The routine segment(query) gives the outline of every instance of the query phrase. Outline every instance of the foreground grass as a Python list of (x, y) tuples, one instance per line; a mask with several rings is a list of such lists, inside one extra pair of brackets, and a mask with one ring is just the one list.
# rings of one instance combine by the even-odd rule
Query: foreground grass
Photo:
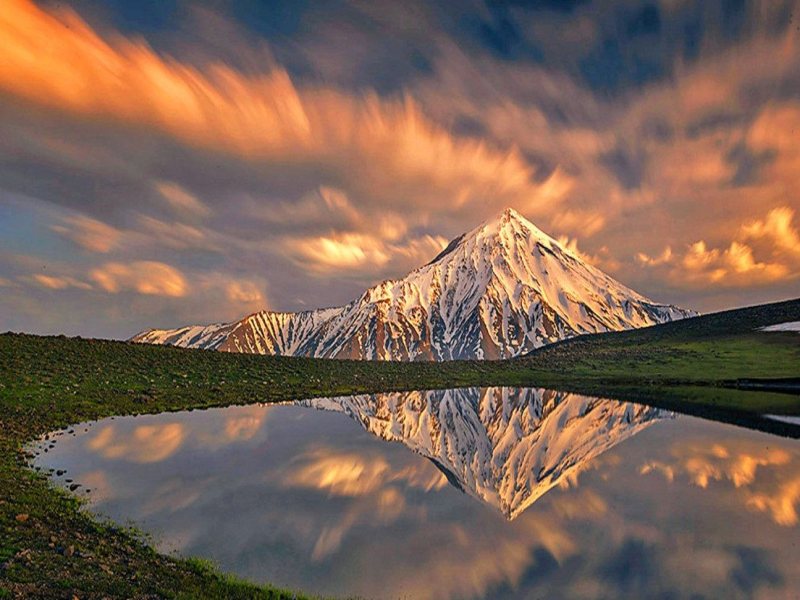
[(106, 341), (0, 334), (0, 597), (82, 598), (184, 598), (207, 597), (246, 598), (295, 598), (295, 593), (245, 583), (221, 574), (204, 562), (160, 555), (134, 533), (93, 519), (73, 497), (52, 487), (46, 477), (27, 468), (23, 445), (35, 438), (78, 422), (110, 416), (355, 393), (483, 385), (535, 385), (641, 401), (730, 420), (761, 412), (800, 413), (798, 396), (737, 391), (725, 388), (741, 378), (783, 378), (800, 376), (800, 335), (788, 333), (755, 333), (755, 327), (800, 319), (800, 300), (717, 315), (633, 332), (585, 337), (548, 347), (520, 360), (493, 362), (415, 363), (377, 363), (227, 354)]

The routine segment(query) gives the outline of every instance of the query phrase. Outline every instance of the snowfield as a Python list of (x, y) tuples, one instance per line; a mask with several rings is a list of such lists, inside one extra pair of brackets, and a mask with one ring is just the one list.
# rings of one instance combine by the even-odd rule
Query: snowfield
[(787, 322), (776, 324), (770, 326), (764, 327), (759, 329), (759, 331), (768, 332), (784, 332), (789, 331), (796, 332), (800, 333), (800, 321), (793, 321), (791, 322)]

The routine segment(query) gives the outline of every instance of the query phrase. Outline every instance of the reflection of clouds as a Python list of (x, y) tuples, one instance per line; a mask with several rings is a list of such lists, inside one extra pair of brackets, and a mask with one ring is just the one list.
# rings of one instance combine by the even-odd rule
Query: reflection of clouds
[(370, 493), (392, 482), (402, 482), (407, 486), (421, 489), (425, 491), (442, 489), (447, 483), (446, 478), (431, 465), (409, 465), (400, 470), (391, 470), (388, 462), (381, 457), (361, 454), (337, 452), (331, 449), (321, 448), (312, 451), (298, 458), (297, 463), (307, 462), (286, 473), (283, 479), (284, 485), (304, 487), (325, 490), (332, 495), (343, 496), (357, 496)]
[(384, 526), (394, 522), (405, 516), (408, 506), (403, 492), (394, 487), (387, 487), (365, 496), (351, 499), (345, 512), (334, 524), (325, 525), (321, 530), (312, 549), (311, 558), (314, 562), (320, 561), (339, 550), (345, 537), (352, 528), (367, 521), (372, 517), (372, 524), (379, 524)]
[(414, 512), (408, 507), (405, 491), (414, 489), (426, 492), (439, 490), (447, 485), (447, 479), (430, 463), (413, 461), (397, 469), (383, 457), (370, 454), (338, 451), (333, 448), (316, 448), (298, 457), (279, 478), (281, 485), (287, 488), (303, 488), (324, 491), (330, 495), (346, 499), (346, 508), (332, 521), (321, 526), (311, 553), (312, 560), (318, 562), (338, 551), (348, 533), (358, 525), (387, 525)]
[(105, 471), (99, 469), (81, 473), (80, 480), (85, 489), (91, 490), (91, 501), (96, 503), (99, 502), (105, 502), (114, 497), (114, 493)]
[[(407, 524), (396, 544), (387, 544), (372, 549), (376, 552), (409, 552), (408, 556), (386, 557), (379, 568), (381, 574), (370, 578), (366, 595), (382, 596), (390, 589), (414, 598), (466, 597), (483, 594), (496, 585), (516, 585), (530, 566), (532, 550), (542, 548), (559, 561), (576, 551), (576, 544), (557, 522), (602, 513), (605, 509), (602, 499), (592, 494), (574, 495), (555, 506), (551, 518), (531, 518), (507, 530), (466, 519), (460, 513), (430, 521), (426, 512), (408, 497), (414, 489), (427, 492), (448, 488), (446, 478), (431, 463), (412, 460), (397, 468), (382, 457), (338, 451), (332, 448), (318, 448), (304, 455), (280, 478), (283, 485), (324, 491), (345, 501), (345, 507), (331, 520), (320, 514), (318, 524), (311, 530), (317, 532), (311, 553), (312, 562), (320, 562), (334, 555), (357, 528), (382, 529), (397, 521)], [(409, 572), (402, 565), (418, 565), (419, 556), (423, 556), (427, 567)], [(476, 525), (489, 543), (476, 543)], [(478, 511), (480, 505), (469, 505)]]
[(331, 495), (358, 496), (371, 492), (383, 484), (389, 467), (388, 463), (381, 458), (370, 458), (356, 454), (343, 453), (337, 454), (321, 449), (312, 452), (304, 457), (309, 463), (288, 473), (283, 482), (287, 485), (299, 486), (327, 490)]
[(154, 490), (141, 509), (142, 515), (147, 515), (164, 512), (176, 512), (186, 508), (198, 500), (203, 494), (208, 492), (210, 481), (202, 481), (188, 482), (179, 478), (167, 481)]
[[(345, 546), (354, 560), (362, 561), (369, 554), (371, 568), (375, 570), (369, 578), (361, 578), (359, 586), (368, 597), (456, 598), (484, 596), (499, 586), (518, 589), (526, 575), (544, 556), (548, 561), (560, 563), (579, 552), (579, 545), (567, 530), (569, 521), (601, 516), (607, 510), (604, 500), (594, 493), (571, 492), (562, 496), (547, 509), (518, 519), (513, 525), (493, 513), (489, 517), (478, 503), (469, 503), (466, 509), (439, 515), (434, 520), (409, 496), (408, 485), (399, 488), (388, 484), (397, 479), (386, 477), (384, 483), (359, 496), (348, 496), (346, 509), (335, 523), (324, 525), (315, 541), (311, 557), (314, 562), (321, 562)], [(346, 546), (346, 538), (359, 526), (386, 533), (387, 543), (363, 545), (365, 537)], [(429, 466), (421, 462), (423, 468), (413, 469), (411, 465), (395, 473), (406, 473), (405, 481), (428, 482), (421, 474)], [(341, 463), (350, 466), (352, 457), (345, 457)], [(384, 529), (392, 523), (400, 529)], [(364, 473), (386, 471), (363, 469)], [(349, 473), (360, 469), (349, 468), (343, 471)], [(346, 560), (340, 554), (335, 560)]]
[[(114, 495), (102, 509), (121, 521), (133, 518), (155, 534), (160, 548), (212, 557), (225, 569), (252, 579), (334, 595), (389, 598), (626, 597), (690, 597), (700, 590), (706, 597), (778, 597), (799, 587), (798, 569), (788, 549), (795, 531), (775, 525), (796, 521), (800, 455), (790, 442), (741, 431), (724, 438), (713, 435), (716, 425), (681, 418), (598, 457), (581, 474), (581, 485), (553, 491), (511, 523), (491, 507), (453, 489), (433, 463), (397, 444), (383, 443), (337, 415), (295, 407), (235, 407), (230, 409), (112, 421), (110, 433), (103, 422), (82, 438), (64, 440), (58, 451), (76, 448), (85, 455), (91, 441), (103, 449), (134, 446), (134, 428), (180, 421), (185, 433), (180, 450), (158, 465), (139, 465), (127, 459), (75, 479), (103, 494), (103, 481), (107, 475)], [(640, 471), (671, 473), (676, 485), (665, 484), (661, 477), (640, 477)], [(269, 423), (243, 443), (261, 417), (269, 411)]]
[(798, 524), (798, 516), (796, 505), (800, 503), (800, 473), (795, 478), (780, 485), (778, 489), (771, 495), (758, 493), (754, 493), (748, 500), (748, 506), (761, 511), (770, 512), (774, 521), (780, 525), (791, 526)]
[(179, 423), (170, 423), (161, 425), (142, 425), (137, 427), (130, 433), (120, 434), (112, 424), (105, 427), (89, 440), (87, 445), (90, 449), (100, 453), (104, 457), (110, 459), (124, 459), (132, 462), (147, 463), (162, 461), (174, 453), (181, 445), (185, 436), (184, 426)]
[(706, 489), (711, 481), (728, 481), (744, 495), (745, 502), (750, 508), (769, 513), (776, 523), (787, 526), (798, 524), (798, 516), (795, 506), (800, 500), (800, 472), (796, 458), (784, 449), (764, 446), (753, 442), (736, 441), (738, 442), (708, 444), (700, 443), (676, 445), (671, 450), (675, 460), (670, 463), (655, 460), (647, 462), (640, 467), (640, 473), (660, 472), (670, 483), (683, 474), (695, 486)]
[(510, 519), (515, 519), (553, 487), (577, 487), (579, 474), (591, 468), (591, 463), (611, 448), (668, 415), (665, 411), (650, 407), (534, 388), (519, 389), (490, 387), (429, 391), (416, 391), (308, 400), (305, 404), (326, 410), (345, 413), (370, 432), (384, 440), (398, 441), (417, 453), (432, 459), (450, 474), (460, 489), (499, 510)]
[[(470, 514), (459, 513), (443, 519), (419, 524), (405, 534), (399, 547), (388, 544), (374, 550), (383, 560), (376, 561), (379, 574), (369, 580), (365, 595), (387, 597), (396, 596), (422, 599), (483, 597), (498, 587), (518, 589), (527, 572), (536, 568), (539, 555), (544, 555), (550, 560), (560, 562), (577, 552), (577, 544), (567, 532), (563, 522), (545, 513), (520, 519), (510, 525), (498, 519), (488, 522), (481, 519), (473, 520)], [(420, 569), (420, 560), (425, 565)]]
[(250, 440), (257, 434), (267, 417), (268, 413), (268, 409), (262, 406), (244, 407), (225, 420), (225, 434), (228, 440)]

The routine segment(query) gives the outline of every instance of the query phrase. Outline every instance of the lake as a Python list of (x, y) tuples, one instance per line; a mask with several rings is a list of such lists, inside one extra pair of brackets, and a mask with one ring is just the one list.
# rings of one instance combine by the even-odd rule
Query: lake
[(151, 533), (159, 550), (212, 559), (224, 570), (252, 580), (328, 595), (376, 598), (675, 597), (796, 597), (800, 591), (800, 528), (800, 441), (677, 414), (648, 406), (540, 389), (471, 388), (439, 391), (376, 394), (109, 419), (77, 426), (37, 444), (36, 466), (53, 470), (53, 480), (87, 498), (92, 511)]

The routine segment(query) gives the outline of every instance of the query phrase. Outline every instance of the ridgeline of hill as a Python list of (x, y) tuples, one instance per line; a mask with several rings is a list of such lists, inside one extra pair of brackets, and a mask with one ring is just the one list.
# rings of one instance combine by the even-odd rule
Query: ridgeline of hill
[(159, 554), (133, 532), (93, 519), (77, 499), (52, 487), (45, 475), (28, 469), (24, 445), (45, 433), (106, 416), (383, 391), (497, 385), (550, 387), (654, 404), (692, 413), (746, 424), (750, 416), (765, 412), (800, 414), (800, 395), (736, 390), (732, 388), (775, 385), (791, 391), (800, 379), (800, 333), (757, 331), (764, 326), (800, 320), (800, 299), (703, 316), (635, 331), (585, 336), (548, 346), (516, 360), (403, 363), (343, 361), (236, 354), (109, 341), (13, 334), (0, 334), (0, 597), (83, 598), (298, 597), (293, 593), (252, 585), (221, 574), (201, 561), (180, 559)]

